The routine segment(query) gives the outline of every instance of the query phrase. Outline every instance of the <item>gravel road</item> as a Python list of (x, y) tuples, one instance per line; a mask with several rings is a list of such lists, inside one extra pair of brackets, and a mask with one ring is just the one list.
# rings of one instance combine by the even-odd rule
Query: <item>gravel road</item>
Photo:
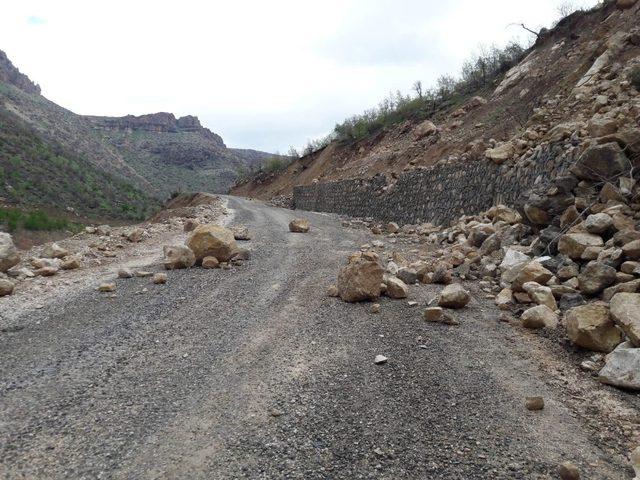
[[(383, 300), (380, 314), (370, 314), (368, 304), (346, 304), (324, 295), (349, 253), (370, 239), (368, 232), (342, 228), (334, 216), (308, 213), (313, 229), (308, 235), (288, 233), (287, 224), (297, 213), (231, 197), (228, 206), (236, 211), (234, 222), (246, 224), (252, 233), (252, 260), (230, 271), (194, 269), (170, 272), (167, 286), (150, 285), (149, 279), (118, 280), (117, 298), (108, 298), (90, 288), (19, 317), (17, 323), (0, 334), (0, 478), (235, 479), (404, 479), (536, 479), (558, 478), (557, 465), (566, 459), (578, 464), (585, 479), (632, 478), (622, 456), (613, 454), (599, 442), (592, 428), (570, 410), (560, 389), (551, 386), (517, 330), (496, 320), (497, 311), (479, 294), (460, 317), (461, 326), (430, 325), (421, 320), (422, 309), (440, 288), (436, 286), (412, 287), (411, 298), (420, 304), (411, 308), (406, 301)], [(524, 408), (524, 396), (541, 395), (546, 398), (546, 410), (531, 413)], [(386, 365), (373, 365), (377, 353), (390, 357)]]

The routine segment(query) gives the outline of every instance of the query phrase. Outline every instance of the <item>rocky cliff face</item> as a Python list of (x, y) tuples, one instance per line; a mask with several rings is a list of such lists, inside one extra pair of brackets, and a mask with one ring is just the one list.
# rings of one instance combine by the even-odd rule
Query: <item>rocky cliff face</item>
[(8, 58), (4, 51), (0, 50), (0, 82), (7, 84), (13, 85), (26, 93), (39, 95), (41, 90), (39, 86), (33, 82), (25, 75), (20, 72), (12, 63)]
[(131, 132), (140, 131), (162, 133), (196, 132), (210, 139), (224, 149), (225, 145), (221, 137), (202, 126), (199, 120), (196, 116), (187, 116), (176, 118), (172, 113), (162, 112), (137, 116), (129, 115), (122, 117), (112, 117), (90, 116), (85, 117), (98, 129), (107, 130), (127, 131)]

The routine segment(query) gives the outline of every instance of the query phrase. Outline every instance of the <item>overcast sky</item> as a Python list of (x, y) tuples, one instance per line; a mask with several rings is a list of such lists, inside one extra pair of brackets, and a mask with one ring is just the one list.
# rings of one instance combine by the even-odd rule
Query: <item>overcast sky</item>
[[(22, 0), (4, 2), (0, 19), (0, 47), (21, 71), (41, 85), (44, 96), (76, 113), (116, 116), (166, 111), (179, 115), (197, 115), (204, 125), (222, 136), (228, 146), (282, 151), (328, 133), (338, 121), (375, 105), (392, 90), (408, 91), (417, 78), (430, 86), (440, 74), (458, 72), (463, 61), (481, 45), (502, 44), (516, 37), (525, 38), (520, 28), (509, 24), (523, 22), (535, 28), (550, 25), (558, 16), (557, 8), (563, 0), (246, 0), (208, 1), (116, 0)], [(596, 0), (573, 0), (573, 5), (594, 5)]]

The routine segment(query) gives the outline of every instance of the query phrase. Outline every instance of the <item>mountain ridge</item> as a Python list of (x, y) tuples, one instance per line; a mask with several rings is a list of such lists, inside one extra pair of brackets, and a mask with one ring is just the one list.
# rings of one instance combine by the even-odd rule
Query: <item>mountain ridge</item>
[[(177, 118), (173, 113), (159, 112), (136, 116), (130, 115), (119, 117), (88, 115), (79, 115), (49, 100), (41, 94), (40, 87), (14, 66), (5, 53), (0, 50), (0, 106), (3, 110), (2, 121), (14, 131), (28, 131), (34, 142), (55, 145), (54, 150), (64, 150), (68, 156), (77, 157), (81, 163), (130, 184), (147, 196), (161, 200), (176, 191), (206, 191), (214, 193), (225, 193), (236, 179), (238, 170), (256, 165), (272, 155), (261, 151), (228, 148), (220, 136), (202, 125), (196, 116), (188, 115)], [(19, 198), (10, 194), (12, 185), (6, 181), (0, 185), (0, 196), (19, 202)], [(0, 150), (0, 157), (10, 155)], [(21, 179), (27, 183), (36, 179)], [(15, 155), (15, 144), (11, 154)]]

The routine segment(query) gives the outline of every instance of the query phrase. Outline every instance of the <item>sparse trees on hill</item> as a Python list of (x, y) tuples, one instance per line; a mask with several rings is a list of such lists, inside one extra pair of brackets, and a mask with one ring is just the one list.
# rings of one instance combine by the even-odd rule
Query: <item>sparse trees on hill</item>
[[(480, 49), (479, 53), (464, 63), (459, 79), (447, 74), (439, 77), (434, 88), (425, 89), (421, 81), (416, 81), (412, 87), (413, 95), (404, 95), (400, 92), (393, 93), (381, 101), (377, 108), (366, 110), (363, 114), (355, 115), (336, 125), (334, 135), (336, 139), (346, 141), (362, 139), (389, 125), (396, 124), (410, 118), (419, 119), (429, 118), (439, 109), (453, 102), (457, 102), (492, 83), (497, 77), (519, 62), (526, 50), (514, 41), (501, 48), (493, 47)], [(325, 146), (328, 142), (326, 137), (318, 143), (310, 142), (303, 154), (307, 155)]]

